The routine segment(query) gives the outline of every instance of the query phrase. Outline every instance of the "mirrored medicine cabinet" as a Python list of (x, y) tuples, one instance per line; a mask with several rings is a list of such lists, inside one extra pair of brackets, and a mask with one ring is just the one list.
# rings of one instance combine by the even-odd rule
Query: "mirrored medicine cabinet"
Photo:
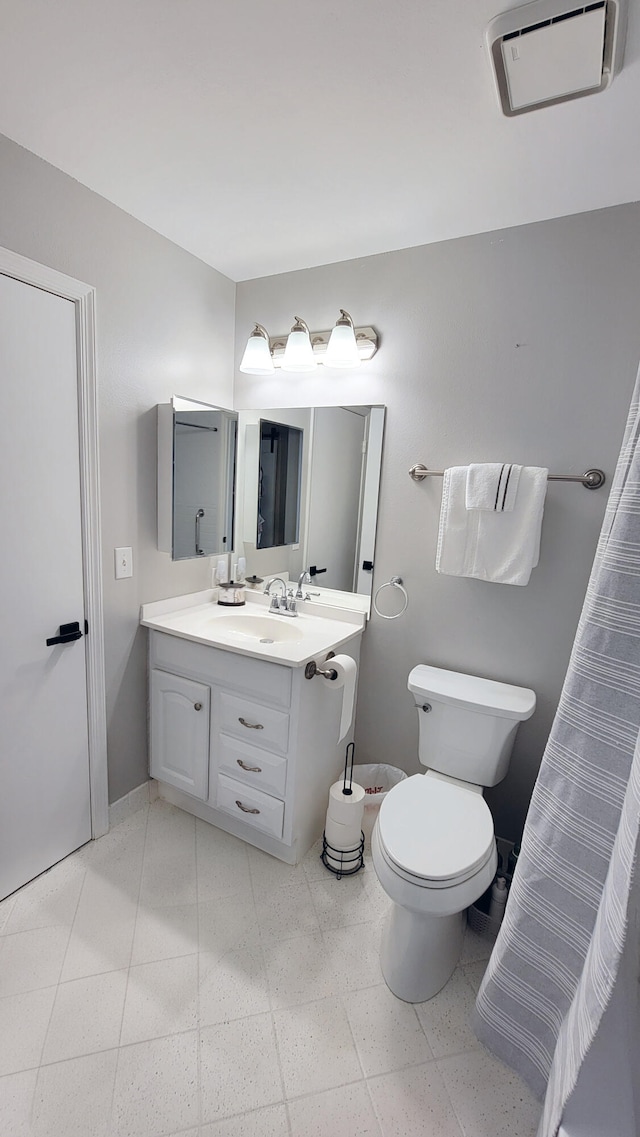
[(385, 416), (384, 406), (344, 406), (230, 411), (175, 397), (171, 404), (158, 406), (158, 546), (177, 559), (233, 552), (235, 558), (245, 556), (247, 575), (267, 576), (287, 571), (292, 580), (311, 567), (313, 580), (309, 590), (319, 587), (371, 595)]
[(174, 395), (170, 404), (158, 404), (158, 548), (176, 560), (210, 556), (232, 551), (234, 524), (238, 413)]

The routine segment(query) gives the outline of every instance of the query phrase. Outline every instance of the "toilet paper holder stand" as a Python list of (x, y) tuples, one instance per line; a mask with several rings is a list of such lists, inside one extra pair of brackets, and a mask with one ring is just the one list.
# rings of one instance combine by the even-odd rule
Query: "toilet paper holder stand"
[[(365, 838), (364, 833), (361, 829), (359, 842), (353, 848), (346, 850), (339, 850), (335, 848), (327, 841), (325, 832), (323, 832), (323, 846), (320, 858), (325, 867), (336, 876), (339, 881), (340, 877), (356, 874), (364, 865), (364, 850)], [(343, 785), (343, 793), (347, 796), (352, 795), (353, 770), (355, 747), (355, 743), (351, 742), (346, 746)], [(347, 789), (347, 780), (350, 784)], [(318, 670), (317, 674), (323, 674)]]

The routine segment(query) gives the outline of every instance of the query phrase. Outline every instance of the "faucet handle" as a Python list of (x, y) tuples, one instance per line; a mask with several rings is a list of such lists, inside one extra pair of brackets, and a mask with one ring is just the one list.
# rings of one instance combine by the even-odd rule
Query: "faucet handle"
[(297, 608), (297, 601), (294, 596), (293, 589), (290, 589), (287, 596), (286, 600), (283, 601), (283, 615), (296, 616), (298, 615)]

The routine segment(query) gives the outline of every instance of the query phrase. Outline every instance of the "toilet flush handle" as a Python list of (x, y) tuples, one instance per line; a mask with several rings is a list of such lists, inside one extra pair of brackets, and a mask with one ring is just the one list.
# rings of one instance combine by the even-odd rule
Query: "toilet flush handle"
[(425, 703), (421, 706), (421, 710), (426, 713), (427, 713), (431, 712), (432, 708), (431, 704), (427, 703)]

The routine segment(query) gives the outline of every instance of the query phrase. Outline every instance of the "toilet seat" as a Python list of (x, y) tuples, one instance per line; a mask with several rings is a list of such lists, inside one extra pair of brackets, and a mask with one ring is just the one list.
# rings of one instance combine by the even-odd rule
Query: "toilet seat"
[(440, 888), (452, 887), (467, 880), (484, 867), (495, 848), (494, 824), (490, 810), (481, 794), (453, 783), (417, 773), (393, 788), (382, 803), (378, 820), (378, 835), (382, 852), (389, 866), (403, 878), (423, 887)]

